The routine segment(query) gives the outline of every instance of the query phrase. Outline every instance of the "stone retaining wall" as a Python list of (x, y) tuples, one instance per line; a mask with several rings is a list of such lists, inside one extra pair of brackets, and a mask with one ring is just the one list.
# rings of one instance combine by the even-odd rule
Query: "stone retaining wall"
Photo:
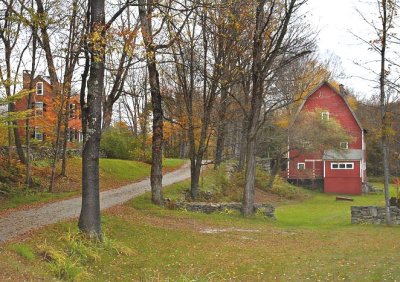
[[(240, 211), (242, 207), (242, 203), (217, 203), (195, 202), (178, 202), (174, 203), (167, 200), (166, 202), (166, 206), (171, 208), (178, 209), (185, 209), (191, 211), (209, 213), (220, 211), (231, 210), (236, 210)], [(255, 211), (263, 213), (265, 217), (271, 218), (275, 219), (274, 211), (275, 213), (275, 207), (269, 204), (255, 204), (254, 207)]]
[[(369, 206), (351, 206), (351, 224), (360, 224), (364, 223), (373, 224), (385, 224), (386, 222), (385, 215), (386, 217), (386, 211), (385, 207)], [(390, 209), (392, 224), (400, 225), (400, 209), (397, 207), (390, 207)]]
[[(53, 148), (46, 146), (32, 146), (31, 149), (31, 156), (32, 160), (41, 160), (46, 159), (53, 158), (54, 154), (54, 152)], [(71, 157), (73, 156), (77, 156), (77, 157), (81, 156), (81, 149), (76, 149), (68, 148), (67, 151), (67, 155)], [(0, 155), (4, 157), (8, 157), (8, 147), (4, 146), (0, 147)], [(12, 153), (16, 154), (16, 148), (12, 146)], [(23, 148), (24, 152), (26, 152), (26, 148), (24, 145)]]

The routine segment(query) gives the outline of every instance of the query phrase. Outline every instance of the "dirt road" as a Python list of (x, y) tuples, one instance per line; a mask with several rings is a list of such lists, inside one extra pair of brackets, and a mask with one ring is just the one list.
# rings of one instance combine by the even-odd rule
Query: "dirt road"
[[(0, 243), (5, 242), (25, 233), (32, 230), (64, 220), (79, 217), (81, 206), (81, 197), (65, 200), (47, 204), (42, 206), (26, 210), (13, 212), (0, 217)], [(134, 183), (115, 189), (102, 192), (100, 196), (102, 210), (125, 202), (150, 190), (150, 180), (147, 179), (140, 182)], [(187, 164), (183, 167), (173, 172), (165, 174), (163, 178), (163, 185), (166, 186), (181, 181), (190, 177), (190, 170)]]

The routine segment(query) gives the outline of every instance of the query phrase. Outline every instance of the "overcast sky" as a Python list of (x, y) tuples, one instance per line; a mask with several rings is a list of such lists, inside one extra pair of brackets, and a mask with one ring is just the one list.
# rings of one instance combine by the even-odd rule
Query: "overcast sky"
[(325, 56), (336, 55), (340, 60), (343, 73), (348, 77), (339, 79), (345, 86), (353, 90), (360, 98), (369, 97), (376, 91), (375, 84), (367, 80), (377, 78), (363, 67), (358, 66), (355, 62), (357, 62), (363, 66), (368, 66), (372, 68), (380, 66), (370, 62), (377, 60), (377, 55), (368, 50), (367, 45), (359, 40), (354, 34), (369, 40), (375, 38), (368, 26), (357, 11), (357, 9), (361, 11), (364, 16), (369, 19), (373, 18), (373, 9), (377, 6), (371, 6), (360, 0), (309, 0), (307, 8), (307, 17), (319, 32), (319, 49), (321, 56)]

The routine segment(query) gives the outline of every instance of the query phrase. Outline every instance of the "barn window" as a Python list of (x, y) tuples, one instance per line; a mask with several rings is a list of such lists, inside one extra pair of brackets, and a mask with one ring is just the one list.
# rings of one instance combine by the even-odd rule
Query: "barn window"
[(300, 170), (305, 170), (305, 163), (298, 163), (297, 165), (297, 169)]
[(43, 95), (43, 82), (37, 82), (36, 85), (36, 95)]
[(348, 142), (340, 142), (340, 148), (343, 149), (348, 149)]
[(331, 169), (354, 169), (354, 163), (331, 163)]
[(327, 111), (323, 111), (321, 114), (322, 121), (323, 120), (329, 120), (329, 112)]

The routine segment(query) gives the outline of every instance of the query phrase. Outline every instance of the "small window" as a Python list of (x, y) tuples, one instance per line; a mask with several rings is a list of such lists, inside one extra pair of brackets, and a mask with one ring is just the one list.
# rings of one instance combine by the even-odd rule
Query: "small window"
[(321, 113), (321, 116), (322, 120), (329, 120), (329, 112), (325, 111)]
[(331, 163), (331, 169), (354, 169), (354, 163)]
[(340, 142), (340, 148), (343, 149), (348, 149), (348, 142)]
[(298, 163), (297, 165), (297, 169), (300, 170), (305, 170), (305, 163)]
[(353, 163), (346, 163), (346, 169), (353, 169)]
[(43, 141), (43, 133), (37, 128), (39, 127), (35, 127), (34, 138), (39, 141)]
[(36, 95), (43, 95), (43, 82), (37, 82), (36, 85)]
[(76, 104), (73, 104), (73, 103), (69, 105), (69, 118), (76, 118)]
[(43, 102), (35, 102), (34, 104), (35, 112), (35, 116), (43, 116), (44, 105)]

